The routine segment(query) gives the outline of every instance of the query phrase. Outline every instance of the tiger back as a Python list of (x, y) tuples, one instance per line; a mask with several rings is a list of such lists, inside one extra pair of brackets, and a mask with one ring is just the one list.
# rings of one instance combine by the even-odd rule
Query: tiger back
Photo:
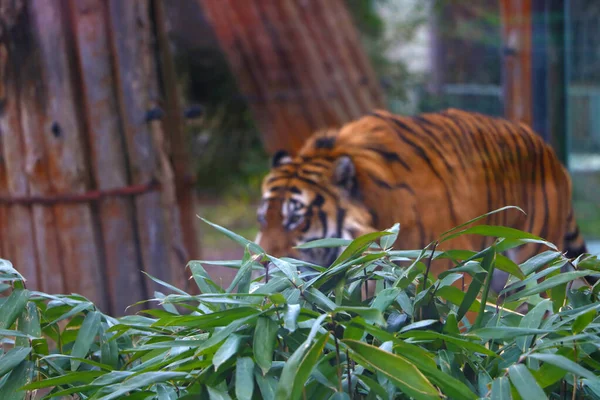
[[(478, 223), (507, 226), (530, 232), (555, 244), (571, 258), (586, 252), (585, 244), (577, 228), (572, 210), (570, 177), (550, 147), (526, 125), (480, 114), (453, 109), (407, 117), (379, 110), (341, 127), (315, 133), (294, 156), (281, 151), (273, 156), (271, 172), (263, 179), (262, 200), (258, 210), (260, 230), (255, 241), (268, 253), (277, 257), (288, 256), (325, 266), (330, 265), (339, 253), (339, 249), (320, 249), (298, 250), (294, 246), (313, 240), (332, 237), (350, 239), (369, 232), (387, 229), (399, 221), (401, 229), (394, 245), (395, 249), (421, 249), (453, 227), (496, 209), (509, 205), (521, 207), (527, 215), (513, 209), (491, 215)], [(465, 235), (443, 243), (438, 249), (462, 249), (478, 251), (491, 244), (491, 238), (472, 235)], [(544, 250), (543, 244), (531, 243), (519, 247), (509, 255), (519, 263)], [(436, 276), (448, 267), (448, 263), (439, 261), (432, 264), (432, 271)], [(503, 288), (495, 284), (496, 291)]]

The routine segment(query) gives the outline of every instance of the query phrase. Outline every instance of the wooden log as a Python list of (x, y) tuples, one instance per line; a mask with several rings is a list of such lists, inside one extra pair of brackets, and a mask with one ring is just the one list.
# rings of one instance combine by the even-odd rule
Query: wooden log
[[(32, 0), (25, 2), (13, 2), (0, 10), (0, 257), (10, 259), (27, 278), (29, 287), (54, 293), (77, 292), (91, 299), (104, 311), (120, 315), (128, 305), (145, 298), (159, 287), (138, 272), (142, 269), (160, 279), (182, 286), (188, 255), (183, 238), (182, 222), (190, 216), (180, 214), (173, 168), (167, 146), (169, 124), (163, 124), (158, 111), (161, 100), (152, 14), (149, 0), (132, 1), (70, 0), (56, 3), (52, 0)], [(118, 191), (128, 186), (150, 188), (130, 199), (131, 191)], [(167, 107), (172, 115), (181, 115), (179, 104), (174, 102)], [(111, 196), (99, 198), (95, 194), (111, 192)], [(159, 180), (158, 190), (149, 184)]]
[[(86, 124), (85, 128), (89, 147), (89, 153), (95, 187), (101, 190), (121, 188), (129, 185), (128, 167), (116, 90), (110, 39), (108, 29), (108, 10), (106, 2), (99, 0), (71, 1), (70, 5), (78, 57), (78, 68), (81, 79), (82, 99)], [(112, 313), (120, 315), (134, 302), (148, 297), (145, 288), (146, 278), (141, 275), (142, 263), (136, 229), (132, 199), (124, 197), (104, 198), (98, 205), (98, 212), (102, 233), (102, 240), (107, 286), (107, 297), (110, 301)]]
[(251, 109), (262, 133), (265, 146), (270, 153), (282, 148), (294, 153), (315, 130), (342, 124), (376, 108), (384, 107), (384, 97), (374, 72), (363, 50), (349, 14), (341, 0), (318, 1), (310, 0), (300, 2), (288, 0), (198, 0), (213, 28), (243, 93), (248, 98)]
[[(149, 5), (148, 1), (134, 1), (111, 0), (108, 2), (110, 27), (115, 59), (115, 70), (117, 78), (118, 98), (128, 156), (132, 184), (145, 183), (154, 179), (161, 181), (161, 192), (167, 191), (170, 182), (161, 176), (158, 152), (153, 142), (151, 124), (157, 123), (151, 121), (162, 118), (159, 106), (160, 95), (157, 79)], [(181, 243), (173, 245), (174, 240), (171, 213), (166, 210), (160, 192), (149, 192), (135, 198), (135, 215), (139, 238), (142, 261), (146, 272), (167, 282), (173, 282), (179, 273), (183, 274), (184, 268), (187, 261), (185, 249)], [(148, 281), (148, 294), (152, 294), (154, 290), (165, 289)], [(174, 252), (178, 254), (178, 264), (174, 265)]]
[[(43, 84), (38, 77), (40, 73), (40, 57), (35, 33), (31, 31), (28, 35), (29, 40), (22, 41), (18, 45), (21, 50), (29, 53), (28, 61), (21, 63), (17, 61), (19, 84), (19, 104), (23, 143), (24, 171), (27, 176), (29, 188), (28, 196), (38, 196), (52, 192), (51, 183), (45, 149), (45, 135), (53, 135), (46, 114), (47, 99), (39, 95), (44, 92)], [(63, 293), (65, 289), (60, 246), (58, 241), (59, 235), (53, 208), (40, 205), (31, 205), (35, 247), (31, 255), (38, 259), (38, 282), (37, 289), (52, 293)], [(22, 223), (19, 219), (11, 221), (10, 225)], [(31, 18), (31, 8), (25, 17)], [(23, 27), (31, 26), (31, 19)]]
[[(28, 77), (42, 82), (38, 95), (44, 107), (44, 127), (41, 131), (44, 142), (46, 164), (45, 168), (51, 180), (51, 188), (54, 193), (85, 193), (91, 186), (91, 173), (85, 159), (85, 145), (82, 132), (85, 126), (78, 96), (79, 85), (75, 68), (76, 60), (72, 57), (77, 53), (70, 39), (73, 35), (68, 17), (67, 2), (55, 2), (51, 0), (33, 0), (28, 3), (31, 19), (31, 25), (26, 27), (34, 32), (39, 50), (40, 58), (36, 76)], [(108, 309), (105, 293), (104, 271), (101, 269), (103, 257), (100, 241), (100, 232), (96, 229), (98, 222), (90, 205), (85, 203), (69, 204), (58, 203), (53, 207), (59, 232), (58, 236), (60, 252), (63, 263), (64, 282), (67, 293), (76, 290), (92, 300), (102, 309)]]
[[(21, 86), (26, 84), (24, 77), (35, 78), (35, 48), (33, 39), (27, 26), (28, 20), (27, 10), (24, 6), (15, 3), (2, 10), (0, 21), (5, 30), (1, 37), (4, 56), (2, 91), (0, 122), (0, 133), (2, 137), (3, 162), (5, 170), (4, 191), (10, 195), (25, 196), (29, 195), (29, 180), (26, 173), (25, 152), (25, 144), (23, 138), (23, 128), (21, 118), (21, 96), (24, 90), (32, 90)], [(10, 205), (5, 209), (6, 229), (4, 235), (10, 242), (9, 251), (6, 255), (27, 280), (27, 287), (38, 288), (38, 261), (36, 257), (36, 250), (33, 223), (33, 216), (30, 208), (23, 205)]]

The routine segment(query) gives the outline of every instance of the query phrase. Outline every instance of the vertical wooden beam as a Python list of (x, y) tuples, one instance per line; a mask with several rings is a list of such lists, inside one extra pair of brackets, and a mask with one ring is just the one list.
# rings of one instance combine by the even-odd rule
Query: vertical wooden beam
[(341, 0), (320, 1), (316, 0), (299, 1), (285, 0), (198, 0), (208, 17), (242, 91), (249, 101), (251, 109), (262, 133), (264, 145), (270, 153), (282, 148), (294, 153), (315, 130), (339, 125), (385, 105), (384, 97), (375, 74), (362, 47), (351, 17)]
[[(109, 0), (110, 28), (115, 57), (119, 103), (129, 162), (132, 184), (143, 184), (155, 179), (161, 181), (163, 194), (156, 192), (151, 192), (135, 197), (135, 218), (138, 230), (142, 261), (146, 272), (160, 279), (173, 283), (183, 275), (187, 260), (184, 246), (173, 233), (178, 227), (172, 227), (172, 210), (166, 211), (167, 204), (173, 200), (165, 200), (165, 191), (171, 191), (170, 176), (163, 176), (168, 173), (168, 165), (161, 170), (161, 155), (165, 150), (156, 146), (152, 133), (161, 130), (159, 118), (160, 93), (156, 68), (155, 48), (150, 17), (150, 5), (148, 1), (133, 1)], [(152, 282), (147, 282), (149, 295), (155, 290), (165, 290)], [(180, 256), (173, 257), (174, 252)]]
[(178, 225), (181, 226), (186, 253), (185, 259), (200, 259), (200, 250), (196, 222), (197, 218), (195, 209), (196, 199), (194, 191), (192, 166), (190, 150), (190, 141), (186, 135), (176, 73), (175, 66), (168, 38), (164, 5), (164, 0), (152, 0), (154, 22), (158, 47), (159, 73), (160, 80), (165, 98), (166, 114), (162, 123), (170, 151), (170, 159), (174, 173), (176, 204), (173, 204), (173, 209), (178, 209)]
[(509, 119), (526, 123), (532, 125), (533, 121), (532, 98), (532, 64), (531, 60), (532, 38), (531, 18), (532, 14), (532, 0), (500, 0), (500, 6), (504, 44), (504, 82), (505, 116)]
[[(1, 38), (1, 52), (5, 54), (3, 64), (2, 98), (0, 98), (0, 136), (2, 136), (2, 155), (4, 168), (3, 191), (13, 196), (25, 196), (29, 194), (29, 181), (26, 171), (26, 150), (23, 136), (22, 105), (22, 97), (28, 95), (34, 89), (23, 76), (35, 80), (37, 63), (34, 40), (27, 26), (28, 18), (26, 7), (15, 3), (2, 10), (0, 17), (4, 31)], [(10, 257), (12, 262), (26, 278), (28, 287), (38, 287), (39, 268), (36, 253), (34, 218), (30, 207), (19, 205), (12, 205), (5, 208), (4, 216), (7, 220), (4, 234), (10, 241), (9, 253), (4, 258)], [(17, 220), (20, 223), (10, 223)]]
[[(86, 161), (86, 147), (82, 133), (85, 126), (80, 100), (80, 84), (77, 73), (73, 35), (66, 2), (57, 3), (51, 0), (31, 0), (28, 4), (32, 20), (30, 29), (35, 32), (40, 54), (40, 59), (36, 79), (44, 83), (37, 94), (43, 103), (44, 126), (43, 132), (47, 176), (45, 182), (51, 181), (50, 193), (76, 194), (86, 192), (92, 187), (91, 172)], [(105, 295), (105, 274), (102, 269), (104, 257), (99, 234), (96, 228), (98, 222), (90, 205), (85, 203), (69, 204), (60, 203), (53, 206), (58, 232), (58, 239), (63, 268), (65, 289), (68, 292), (76, 291), (88, 297), (103, 309), (108, 309), (109, 305)]]
[[(104, 190), (120, 188), (129, 185), (128, 168), (116, 90), (113, 59), (110, 42), (107, 3), (102, 0), (79, 0), (69, 2), (74, 29), (80, 79), (82, 91), (81, 95), (85, 118), (85, 135), (89, 148), (90, 164), (96, 189)], [(97, 206), (102, 241), (107, 287), (106, 297), (110, 300), (112, 312), (121, 315), (135, 300), (148, 298), (144, 286), (146, 279), (140, 271), (143, 267), (136, 230), (134, 224), (132, 200), (123, 196), (103, 199)]]

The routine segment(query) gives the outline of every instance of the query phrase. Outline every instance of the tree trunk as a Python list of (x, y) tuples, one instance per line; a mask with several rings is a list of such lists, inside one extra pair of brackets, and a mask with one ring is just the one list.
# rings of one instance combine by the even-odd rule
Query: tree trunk
[[(175, 193), (175, 176), (165, 143), (165, 126), (160, 117), (161, 91), (157, 54), (151, 0), (126, 1), (80, 0), (9, 0), (5, 8), (0, 8), (0, 252), (0, 257), (10, 259), (28, 280), (27, 287), (52, 293), (76, 292), (91, 299), (104, 311), (117, 315), (123, 314), (127, 306), (152, 296), (154, 290), (164, 290), (144, 276), (141, 271), (177, 285), (183, 285), (188, 253), (181, 234), (183, 222), (195, 218), (191, 209), (181, 215)], [(182, 113), (176, 104), (170, 106), (170, 113)], [(169, 126), (169, 133), (180, 127)], [(186, 237), (190, 244), (197, 239)]]
[(242, 91), (247, 98), (262, 134), (266, 149), (272, 153), (281, 148), (294, 153), (315, 130), (338, 126), (384, 105), (384, 98), (377, 79), (359, 40), (358, 33), (342, 0), (309, 0), (300, 2), (289, 0), (199, 0), (217, 36)]
[(505, 116), (509, 119), (526, 123), (531, 126), (533, 122), (532, 98), (532, 69), (531, 54), (532, 44), (531, 19), (532, 7), (531, 0), (516, 1), (512, 0), (501, 0), (500, 5), (504, 46), (504, 86)]

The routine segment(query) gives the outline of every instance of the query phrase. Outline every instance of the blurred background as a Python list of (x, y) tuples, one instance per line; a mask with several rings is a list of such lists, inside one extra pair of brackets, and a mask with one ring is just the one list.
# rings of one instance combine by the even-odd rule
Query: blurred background
[[(196, 214), (253, 240), (257, 230), (255, 211), (260, 194), (260, 183), (269, 166), (269, 155), (281, 147), (294, 151), (314, 129), (346, 122), (378, 106), (405, 115), (454, 107), (527, 122), (552, 145), (573, 174), (576, 217), (593, 253), (600, 253), (600, 26), (600, 3), (596, 0), (201, 0), (76, 0), (69, 2), (46, 0), (1, 0), (0, 11), (0, 189), (0, 257), (7, 258), (37, 286), (50, 291), (79, 291), (93, 298), (106, 298), (105, 307), (115, 313), (154, 290), (138, 272), (140, 268), (160, 278), (184, 285), (180, 270), (190, 258), (209, 260), (238, 259), (244, 250), (196, 218)], [(228, 285), (234, 271), (215, 266), (212, 270)]]
[[(476, 111), (491, 115), (513, 117), (528, 121), (553, 145), (573, 174), (576, 213), (584, 235), (591, 241), (600, 240), (600, 23), (600, 2), (592, 0), (533, 1), (483, 0), (475, 2), (464, 0), (344, 0), (344, 4), (351, 16), (385, 97), (385, 106), (394, 112), (409, 115), (451, 107)], [(207, 106), (203, 122), (189, 128), (196, 156), (200, 212), (210, 220), (226, 225), (250, 238), (254, 237), (257, 228), (252, 212), (259, 194), (259, 184), (268, 167), (260, 133), (249, 109), (251, 100), (240, 93), (211, 27), (198, 3), (177, 1), (170, 4), (172, 27), (171, 35), (185, 82), (189, 99)], [(212, 231), (203, 228), (203, 252), (206, 257), (224, 257), (229, 251)], [(190, 34), (200, 29), (200, 35)]]

